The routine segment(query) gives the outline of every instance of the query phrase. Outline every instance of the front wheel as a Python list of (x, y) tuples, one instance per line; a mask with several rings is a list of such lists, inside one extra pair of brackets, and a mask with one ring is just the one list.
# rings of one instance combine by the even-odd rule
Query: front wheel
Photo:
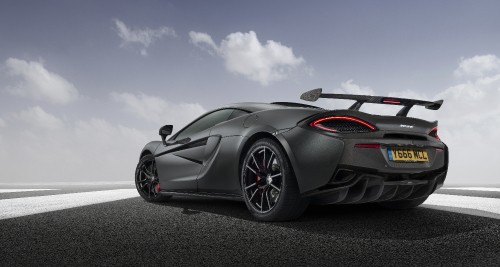
[(271, 139), (260, 139), (252, 145), (246, 154), (241, 167), (241, 187), (245, 202), (249, 210), (256, 219), (264, 221), (284, 221), (298, 218), (308, 206), (308, 199), (301, 198), (297, 182), (285, 152), (277, 142)]
[(171, 197), (160, 194), (160, 185), (154, 156), (149, 154), (142, 157), (139, 162), (136, 168), (135, 175), (135, 184), (139, 194), (144, 199), (149, 202), (160, 202), (166, 200)]

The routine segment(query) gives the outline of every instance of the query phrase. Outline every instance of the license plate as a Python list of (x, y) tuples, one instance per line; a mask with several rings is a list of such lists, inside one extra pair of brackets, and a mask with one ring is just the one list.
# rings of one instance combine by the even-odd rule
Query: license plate
[(427, 151), (425, 149), (407, 148), (388, 148), (388, 157), (390, 161), (411, 162), (429, 162)]

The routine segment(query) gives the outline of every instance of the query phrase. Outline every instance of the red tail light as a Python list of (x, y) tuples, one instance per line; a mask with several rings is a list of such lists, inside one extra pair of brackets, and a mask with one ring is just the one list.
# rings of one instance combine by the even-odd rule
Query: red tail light
[(430, 136), (436, 138), (437, 140), (441, 140), (440, 139), (437, 132), (437, 127), (434, 127), (429, 133)]
[(321, 118), (314, 121), (309, 124), (310, 126), (318, 128), (324, 130), (332, 132), (345, 133), (359, 133), (375, 131), (376, 127), (360, 119), (354, 117), (348, 116), (331, 116), (329, 117)]
[(398, 105), (401, 104), (400, 100), (391, 98), (384, 98), (382, 102), (386, 104), (394, 104)]

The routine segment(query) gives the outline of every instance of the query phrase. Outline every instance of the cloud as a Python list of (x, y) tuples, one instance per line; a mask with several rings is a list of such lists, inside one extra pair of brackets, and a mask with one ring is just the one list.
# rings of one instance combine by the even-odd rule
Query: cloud
[(500, 157), (497, 150), (500, 146), (500, 70), (494, 74), (482, 76), (454, 85), (439, 93), (434, 97), (444, 99), (445, 103), (439, 112), (440, 124), (440, 135), (450, 148), (450, 175), (455, 179), (470, 183), (476, 183), (480, 181), (487, 181), (491, 183), (498, 183), (497, 167)]
[[(333, 93), (342, 94), (347, 94), (370, 95), (376, 95), (375, 91), (370, 87), (357, 84), (351, 79), (341, 83), (339, 88), (332, 90)], [(397, 107), (384, 105), (372, 104), (366, 103), (362, 105), (360, 110), (366, 112), (377, 114), (386, 115), (392, 115), (397, 113), (398, 109)], [(326, 99), (321, 101), (327, 106), (332, 109), (346, 109), (350, 107), (355, 101), (337, 100)]]
[(211, 36), (206, 33), (190, 31), (189, 34), (191, 44), (192, 43), (202, 49), (206, 51), (212, 55), (219, 51), (219, 47), (216, 45)]
[(229, 34), (226, 38), (222, 40), (218, 47), (209, 34), (205, 33), (191, 31), (189, 34), (191, 43), (199, 47), (213, 55), (219, 55), (224, 61), (226, 70), (237, 75), (242, 75), (248, 79), (259, 83), (265, 86), (273, 82), (283, 80), (289, 77), (290, 73), (306, 62), (302, 57), (297, 57), (293, 52), (292, 48), (286, 46), (272, 40), (268, 40), (264, 45), (259, 40), (255, 32), (251, 31), (247, 33), (237, 32)]
[(137, 45), (140, 47), (140, 51), (141, 55), (146, 56), (147, 54), (147, 48), (156, 41), (161, 39), (165, 37), (176, 37), (177, 35), (174, 29), (170, 27), (166, 26), (162, 26), (156, 29), (146, 28), (142, 29), (134, 28), (130, 28), (123, 22), (118, 19), (114, 19), (115, 29), (118, 35), (122, 41), (121, 46), (123, 47), (131, 45)]
[(157, 124), (155, 125), (172, 124), (178, 129), (190, 122), (194, 119), (206, 112), (206, 111), (199, 103), (172, 103), (155, 96), (150, 96), (143, 93), (135, 94), (125, 92), (123, 93), (112, 92), (110, 95), (113, 100), (123, 104), (123, 110), (139, 118)]
[(352, 94), (369, 95), (373, 95), (374, 93), (373, 89), (367, 86), (362, 86), (355, 84), (353, 80), (352, 79), (341, 83), (340, 88), (339, 88), (333, 91), (336, 93), (343, 94)]
[(142, 147), (151, 140), (159, 140), (156, 130), (140, 130), (109, 122), (100, 118), (93, 118), (85, 120), (65, 121), (53, 114), (47, 112), (39, 107), (31, 107), (10, 117), (11, 122), (8, 127), (2, 129), (2, 135), (0, 139), (0, 159), (2, 163), (0, 170), (0, 182), (72, 182), (91, 182), (134, 181), (134, 171)]
[(61, 115), (55, 114), (40, 106), (34, 106), (15, 112), (6, 114), (0, 118), (0, 161), (3, 165), (0, 169), (0, 182), (93, 182), (133, 181), (135, 167), (138, 161), (139, 153), (146, 143), (159, 139), (157, 130), (162, 124), (173, 123), (176, 130), (206, 111), (200, 104), (182, 103), (171, 103), (160, 98), (144, 94), (112, 93), (110, 100), (120, 103), (125, 111), (141, 119), (152, 122), (151, 127), (140, 129), (111, 122), (102, 118), (76, 119), (78, 120), (63, 119)]
[(58, 118), (52, 114), (48, 113), (38, 106), (33, 107), (15, 114), (14, 113), (14, 117), (23, 121), (31, 127), (37, 127), (42, 129), (55, 130), (63, 128), (63, 122)]
[(13, 86), (8, 87), (7, 91), (14, 95), (24, 96), (28, 96), (38, 100), (42, 100), (57, 104), (67, 104), (77, 99), (78, 97), (78, 92), (74, 85), (66, 80), (58, 74), (48, 71), (44, 66), (42, 62), (28, 61), (14, 58), (10, 58), (5, 61), (6, 73), (17, 80), (17, 84)]
[(487, 55), (477, 55), (470, 58), (461, 58), (458, 68), (454, 71), (454, 75), (458, 77), (480, 77), (488, 74), (500, 72), (500, 58), (494, 55), (489, 54)]

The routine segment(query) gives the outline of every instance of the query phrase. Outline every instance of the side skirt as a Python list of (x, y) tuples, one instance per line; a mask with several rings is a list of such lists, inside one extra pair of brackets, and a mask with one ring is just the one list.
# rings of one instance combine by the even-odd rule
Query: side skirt
[(225, 194), (210, 193), (194, 192), (186, 192), (166, 191), (160, 191), (160, 194), (170, 196), (186, 196), (191, 197), (210, 198), (221, 199), (237, 201), (243, 201), (243, 197), (239, 195)]

